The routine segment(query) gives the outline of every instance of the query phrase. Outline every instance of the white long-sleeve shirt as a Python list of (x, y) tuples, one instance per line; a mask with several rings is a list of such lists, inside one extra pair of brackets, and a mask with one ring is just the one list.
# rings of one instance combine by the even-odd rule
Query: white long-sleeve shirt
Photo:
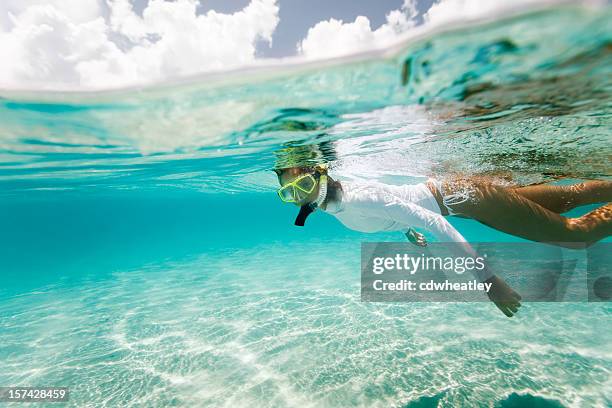
[[(475, 256), (475, 252), (466, 240), (446, 219), (441, 213), (438, 203), (426, 184), (406, 185), (398, 186), (372, 182), (342, 181), (341, 199), (327, 204), (325, 211), (335, 216), (342, 224), (351, 229), (362, 232), (398, 231), (407, 232), (411, 227), (425, 229), (432, 233), (437, 240), (443, 242), (459, 242), (465, 244), (458, 246), (462, 256)], [(477, 275), (478, 280), (484, 281), (493, 275), (486, 269)]]

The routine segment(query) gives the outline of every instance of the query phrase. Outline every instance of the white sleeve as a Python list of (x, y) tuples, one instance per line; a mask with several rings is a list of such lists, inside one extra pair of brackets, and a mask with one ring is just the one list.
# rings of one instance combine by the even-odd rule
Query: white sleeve
[[(431, 232), (438, 241), (442, 242), (455, 242), (463, 244), (457, 246), (458, 253), (455, 256), (465, 256), (476, 257), (477, 253), (462, 235), (441, 215), (415, 204), (401, 200), (394, 200), (384, 204), (384, 211), (388, 218), (401, 224), (405, 224), (407, 228), (411, 227), (422, 228)], [(479, 281), (483, 282), (494, 275), (486, 267), (482, 270), (474, 270), (474, 274)]]
[(465, 238), (441, 215), (415, 204), (401, 200), (392, 200), (394, 201), (384, 204), (384, 211), (388, 218), (400, 224), (404, 224), (408, 227), (424, 228), (431, 232), (438, 241), (445, 242), (467, 242)]

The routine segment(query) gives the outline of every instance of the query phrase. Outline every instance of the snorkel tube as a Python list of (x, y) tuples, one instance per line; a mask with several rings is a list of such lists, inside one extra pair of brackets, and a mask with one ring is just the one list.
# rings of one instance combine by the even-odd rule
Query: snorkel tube
[(308, 203), (300, 207), (299, 213), (298, 214), (295, 220), (294, 225), (299, 226), (304, 226), (305, 224), (306, 219), (310, 214), (316, 210), (316, 204), (312, 203)]
[(326, 198), (327, 194), (327, 189), (328, 185), (327, 180), (327, 175), (322, 174), (317, 171), (317, 173), (319, 176), (319, 191), (316, 201), (301, 206), (300, 210), (295, 220), (294, 225), (299, 226), (304, 226), (307, 217), (312, 213), (323, 203)]

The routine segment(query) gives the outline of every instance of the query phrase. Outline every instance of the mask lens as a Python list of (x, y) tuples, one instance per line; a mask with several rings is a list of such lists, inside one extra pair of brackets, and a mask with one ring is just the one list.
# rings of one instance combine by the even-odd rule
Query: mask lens
[(294, 189), (292, 185), (289, 185), (284, 187), (279, 190), (279, 195), (283, 201), (288, 202), (296, 201), (296, 197), (294, 195)]
[(295, 201), (300, 201), (306, 198), (307, 195), (308, 194), (298, 189), (295, 189)]
[(307, 193), (311, 193), (314, 188), (315, 184), (315, 180), (313, 176), (311, 175), (307, 175), (302, 178), (296, 181), (296, 186), (303, 191)]

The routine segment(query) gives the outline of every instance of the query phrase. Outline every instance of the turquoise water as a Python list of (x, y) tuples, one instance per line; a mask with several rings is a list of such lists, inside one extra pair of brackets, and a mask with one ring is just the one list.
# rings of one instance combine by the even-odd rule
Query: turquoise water
[[(363, 234), (347, 230), (330, 216), (314, 214), (303, 229), (292, 226), (296, 208), (281, 204), (274, 192), (277, 180), (270, 170), (289, 147), (317, 145), (343, 177), (376, 179), (394, 184), (453, 173), (495, 176), (514, 183), (552, 181), (560, 177), (609, 179), (611, 171), (612, 10), (569, 7), (537, 12), (450, 32), (427, 33), (393, 50), (323, 64), (289, 66), (206, 77), (146, 88), (98, 93), (0, 93), (0, 385), (70, 386), (72, 406), (111, 406), (428, 407), (432, 406), (571, 407), (612, 405), (612, 347), (609, 330), (612, 310), (607, 303), (526, 304), (514, 319), (506, 319), (491, 304), (378, 304), (359, 301), (360, 242), (402, 239), (395, 234)], [(468, 220), (450, 219), (471, 242), (518, 240)]]

